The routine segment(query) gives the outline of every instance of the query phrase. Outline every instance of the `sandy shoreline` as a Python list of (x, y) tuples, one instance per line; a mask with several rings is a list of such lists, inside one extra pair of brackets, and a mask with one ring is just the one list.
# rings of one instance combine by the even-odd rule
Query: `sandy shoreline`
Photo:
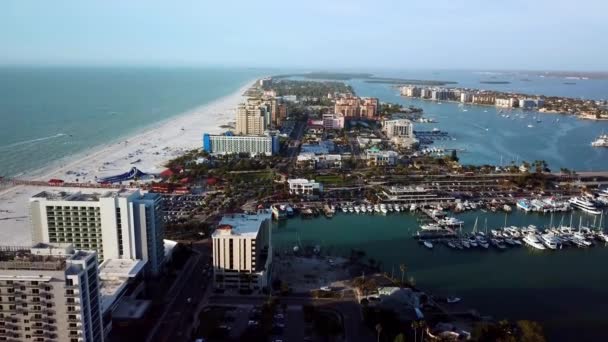
[[(219, 133), (223, 131), (222, 126), (234, 121), (236, 106), (245, 99), (243, 94), (256, 80), (251, 80), (233, 93), (191, 110), (145, 127), (131, 135), (61, 160), (37, 170), (19, 175), (19, 179), (41, 180), (46, 181), (52, 178), (58, 178), (70, 182), (88, 182), (95, 183), (95, 177), (103, 177), (124, 173), (134, 166), (146, 173), (158, 173), (164, 170), (164, 163), (186, 151), (201, 147), (203, 133)], [(39, 192), (45, 190), (44, 187), (22, 186), (16, 186), (8, 188), (0, 189), (0, 240), (6, 245), (27, 245), (31, 242), (28, 198)]]

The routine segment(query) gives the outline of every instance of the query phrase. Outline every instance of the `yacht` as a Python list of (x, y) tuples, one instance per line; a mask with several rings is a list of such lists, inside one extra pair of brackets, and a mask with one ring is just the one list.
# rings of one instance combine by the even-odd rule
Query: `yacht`
[(464, 221), (456, 219), (457, 218), (451, 217), (447, 217), (445, 218), (440, 220), (439, 223), (440, 225), (451, 226), (459, 226), (464, 224)]
[(554, 234), (550, 233), (546, 233), (541, 235), (540, 240), (546, 247), (552, 250), (554, 250), (558, 248), (558, 246), (561, 246), (561, 242)]
[(538, 240), (537, 236), (533, 234), (528, 234), (524, 237), (523, 241), (528, 245), (532, 247), (540, 250), (544, 250), (546, 249), (542, 242)]
[(594, 141), (590, 144), (594, 147), (608, 147), (608, 134), (602, 134)]
[(362, 205), (361, 204), (360, 209), (362, 213), (366, 213), (367, 211), (367, 209), (365, 205)]
[(360, 212), (360, 207), (358, 206), (354, 206), (354, 210), (358, 215)]
[(382, 214), (386, 215), (388, 212), (387, 208), (385, 204), (381, 204), (380, 206), (380, 210)]
[(344, 207), (341, 207), (342, 212), (344, 213), (348, 213), (348, 208), (346, 206), (342, 206)]
[(374, 211), (377, 213), (381, 212), (380, 211), (380, 207), (377, 203), (375, 206), (374, 204)]
[(426, 225), (421, 225), (420, 228), (422, 231), (433, 232), (443, 232), (444, 230), (445, 229), (436, 224), (424, 224)]
[(417, 207), (416, 204), (411, 204), (409, 208), (410, 212), (412, 212), (416, 211)]
[(433, 244), (429, 241), (424, 241), (423, 243), (425, 247), (427, 247), (429, 249), (433, 249)]
[(369, 213), (373, 213), (373, 207), (371, 205), (367, 205), (367, 210)]
[(572, 206), (581, 210), (587, 213), (595, 215), (600, 215), (601, 211), (597, 209), (593, 203), (586, 199), (579, 197), (574, 197), (569, 200), (569, 202)]
[(486, 239), (482, 237), (477, 237), (477, 242), (479, 246), (485, 249), (488, 249), (489, 247), (489, 245)]
[(518, 200), (516, 204), (518, 208), (519, 208), (527, 212), (533, 209), (532, 208), (530, 201), (529, 201), (526, 199), (520, 199), (522, 200)]
[(401, 210), (401, 209), (400, 205), (396, 204), (394, 205), (394, 209), (396, 212), (400, 212)]

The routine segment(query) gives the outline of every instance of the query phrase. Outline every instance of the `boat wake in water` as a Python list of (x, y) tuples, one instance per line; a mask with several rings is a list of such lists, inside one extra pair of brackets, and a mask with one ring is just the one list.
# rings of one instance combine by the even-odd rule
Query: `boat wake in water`
[(54, 135), (45, 137), (28, 140), (14, 143), (4, 146), (0, 146), (0, 149), (12, 148), (13, 147), (24, 145), (31, 144), (39, 142), (62, 137), (68, 135), (64, 133), (59, 133)]

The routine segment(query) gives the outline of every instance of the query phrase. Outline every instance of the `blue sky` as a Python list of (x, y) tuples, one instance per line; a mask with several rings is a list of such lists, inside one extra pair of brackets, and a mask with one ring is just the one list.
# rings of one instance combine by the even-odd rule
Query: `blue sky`
[(480, 69), (608, 70), (608, 19), (608, 1), (604, 0), (431, 0), (305, 0), (263, 0), (251, 1), (221, 0), (177, 1), (135, 0), (71, 1), (1, 0), (0, 8), (0, 64), (31, 64), (206, 65), (321, 68)]

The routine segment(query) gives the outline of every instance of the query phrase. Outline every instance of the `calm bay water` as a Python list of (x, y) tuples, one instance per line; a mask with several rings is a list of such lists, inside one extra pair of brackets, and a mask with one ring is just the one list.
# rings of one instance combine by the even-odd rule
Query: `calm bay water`
[(212, 101), (235, 91), (244, 85), (247, 81), (265, 74), (262, 70), (236, 69), (135, 68), (42, 68), (0, 68), (0, 159), (0, 176), (16, 174), (41, 167), (56, 160), (101, 144), (105, 144), (155, 123)]
[[(549, 167), (556, 171), (563, 167), (580, 171), (608, 170), (608, 148), (593, 148), (590, 144), (598, 135), (608, 131), (608, 121), (598, 121), (580, 120), (571, 116), (552, 114), (544, 114), (531, 111), (512, 110), (503, 112), (510, 118), (501, 116), (498, 108), (487, 106), (461, 105), (457, 103), (444, 102), (440, 104), (436, 102), (407, 98), (399, 96), (399, 91), (390, 85), (366, 83), (360, 80), (349, 81), (358, 95), (378, 97), (382, 101), (411, 105), (423, 108), (426, 116), (436, 119), (439, 123), (429, 124), (415, 124), (415, 130), (430, 130), (437, 128), (449, 132), (455, 141), (437, 141), (433, 146), (465, 150), (458, 155), (463, 163), (480, 165), (484, 164), (499, 165), (525, 161), (544, 160), (549, 163)], [(462, 82), (454, 86), (506, 90), (513, 90), (520, 86), (524, 87), (521, 92), (532, 86), (540, 94), (567, 96), (576, 96), (581, 92), (588, 92), (592, 95), (601, 94), (608, 96), (608, 81), (585, 81), (590, 83), (579, 87), (564, 85), (562, 79), (550, 78), (536, 79), (530, 82), (515, 82), (509, 85), (491, 85), (479, 84), (478, 74), (461, 72), (440, 77), (444, 74), (408, 74), (410, 78), (419, 77), (425, 79), (434, 78), (452, 80), (449, 76), (458, 77)]]
[[(608, 300), (608, 271), (603, 263), (608, 257), (608, 247), (598, 246), (587, 249), (570, 248), (556, 251), (540, 251), (519, 247), (500, 252), (495, 249), (461, 251), (438, 245), (432, 250), (426, 249), (411, 237), (419, 227), (416, 216), (404, 213), (387, 215), (338, 214), (332, 219), (321, 218), (305, 220), (297, 218), (276, 225), (273, 234), (273, 245), (280, 250), (290, 250), (296, 245), (321, 245), (324, 254), (349, 256), (351, 248), (365, 250), (368, 257), (381, 262), (384, 270), (390, 273), (394, 265), (396, 274), (401, 263), (408, 265), (408, 276), (413, 277), (418, 285), (435, 293), (462, 297), (468, 305), (496, 318), (529, 319), (541, 321), (552, 340), (592, 340), (605, 335), (605, 327), (607, 323), (605, 304)], [(471, 230), (477, 217), (479, 229), (484, 229), (486, 218), (488, 229), (499, 228), (504, 225), (505, 214), (496, 213), (468, 212), (457, 216), (465, 221), (465, 230)], [(550, 215), (526, 214), (517, 210), (507, 216), (507, 225), (523, 225), (536, 224), (539, 228), (548, 226), (551, 221)], [(570, 214), (553, 216), (553, 224), (569, 224)], [(583, 224), (593, 225), (594, 218), (583, 214)], [(578, 226), (580, 213), (574, 212), (572, 221)], [(595, 224), (599, 226), (599, 218), (595, 218)]]

